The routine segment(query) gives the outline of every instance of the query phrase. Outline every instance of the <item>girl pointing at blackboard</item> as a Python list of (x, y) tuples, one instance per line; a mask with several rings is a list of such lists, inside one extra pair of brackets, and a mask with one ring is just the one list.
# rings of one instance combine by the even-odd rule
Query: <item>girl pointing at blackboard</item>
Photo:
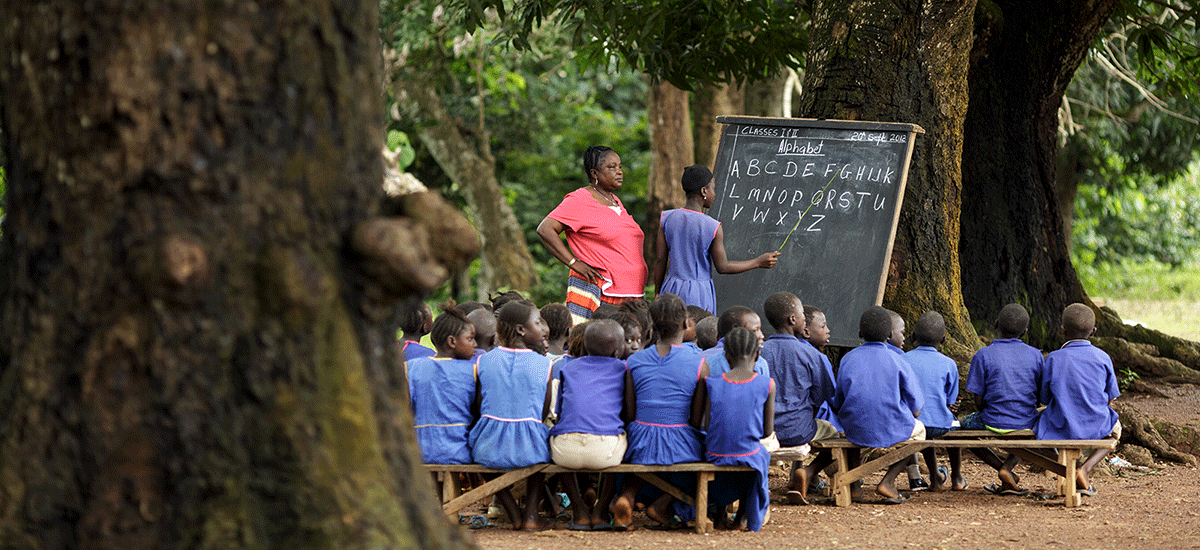
[(776, 264), (779, 251), (765, 253), (752, 260), (729, 261), (726, 254), (723, 231), (720, 223), (703, 212), (711, 206), (716, 195), (714, 178), (707, 166), (693, 165), (684, 170), (681, 183), (688, 198), (683, 208), (661, 212), (657, 241), (654, 280), (658, 295), (667, 292), (681, 296), (687, 305), (696, 305), (716, 315), (715, 291), (711, 274), (712, 266), (721, 274), (737, 274), (756, 268), (769, 269)]

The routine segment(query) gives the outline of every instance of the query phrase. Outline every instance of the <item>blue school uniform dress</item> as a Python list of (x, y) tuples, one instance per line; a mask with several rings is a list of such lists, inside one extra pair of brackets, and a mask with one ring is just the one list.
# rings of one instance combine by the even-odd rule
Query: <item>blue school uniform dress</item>
[(927, 438), (937, 437), (951, 429), (956, 418), (948, 408), (958, 400), (959, 390), (959, 377), (956, 362), (931, 346), (920, 346), (904, 354), (920, 384), (924, 399), (920, 419), (927, 429)]
[(706, 214), (682, 208), (661, 212), (660, 222), (668, 249), (669, 264), (659, 293), (668, 292), (680, 296), (687, 305), (694, 305), (716, 314), (715, 290), (711, 274), (711, 259), (708, 251), (721, 223)]
[(548, 358), (532, 350), (517, 350), (498, 346), (479, 358), (478, 371), (479, 387), (481, 395), (480, 418), (471, 431), (469, 437), (473, 461), (486, 467), (501, 469), (512, 469), (550, 461), (548, 442), (548, 429), (542, 420), (542, 411), (551, 367)]
[(405, 340), (402, 349), (406, 362), (425, 357), (432, 357), (436, 355), (436, 351), (425, 346), (415, 341)]
[(1109, 406), (1109, 402), (1120, 395), (1111, 358), (1106, 353), (1085, 340), (1071, 340), (1060, 349), (1049, 353), (1045, 359), (1045, 371), (1040, 391), (1040, 399), (1047, 405), (1035, 423), (1034, 429), (1037, 439), (1101, 439), (1111, 434), (1118, 420), (1118, 414)]
[(776, 387), (774, 427), (781, 446), (788, 447), (801, 445), (810, 442), (816, 432), (816, 412), (821, 403), (833, 396), (834, 386), (830, 367), (827, 371), (821, 360), (825, 357), (809, 343), (792, 335), (776, 333), (767, 338), (763, 345), (761, 357), (765, 359)]
[(847, 439), (858, 446), (884, 448), (909, 439), (915, 426), (914, 412), (921, 410), (924, 398), (910, 364), (904, 358), (890, 350), (881, 342), (867, 342), (848, 353), (841, 359), (835, 393), (830, 405), (837, 416)]
[(1044, 372), (1042, 351), (1026, 344), (1018, 338), (992, 340), (991, 344), (979, 350), (972, 358), (965, 389), (970, 392), (983, 398), (984, 405), (979, 415), (983, 426), (1003, 430), (1030, 429), (1038, 415), (1038, 396)]
[(476, 360), (426, 357), (407, 362), (407, 374), (411, 405), (414, 415), (414, 426), (423, 462), (429, 464), (471, 464), (471, 454), (468, 442), (468, 431), (472, 421), (471, 406), (474, 399), (477, 376)]
[[(730, 370), (730, 366), (724, 354), (724, 338), (720, 338), (714, 347), (701, 352), (701, 357), (705, 359), (710, 368), (710, 376), (726, 373)], [(760, 355), (756, 361), (754, 367), (754, 371), (758, 374), (770, 377), (770, 369), (767, 361)]]
[(682, 346), (673, 346), (665, 357), (660, 357), (655, 346), (641, 350), (630, 356), (628, 362), (636, 396), (636, 419), (627, 425), (628, 441), (626, 461), (633, 464), (668, 465), (684, 462), (703, 461), (702, 433), (688, 423), (694, 393), (704, 362), (699, 355)]
[(613, 357), (585, 356), (569, 360), (555, 376), (560, 380), (560, 397), (557, 404), (558, 422), (549, 432), (550, 436), (571, 433), (581, 433), (608, 436), (624, 434), (624, 424), (620, 417), (623, 405), (626, 365), (624, 361)]
[(718, 506), (723, 506), (740, 499), (746, 511), (745, 516), (750, 531), (760, 531), (769, 504), (768, 473), (770, 454), (760, 442), (763, 435), (763, 408), (770, 395), (772, 382), (768, 376), (757, 374), (747, 381), (731, 381), (723, 374), (709, 377), (705, 380), (710, 404), (710, 422), (706, 433), (707, 461), (717, 465), (748, 466), (755, 469), (753, 473), (719, 473), (715, 478), (712, 496)]

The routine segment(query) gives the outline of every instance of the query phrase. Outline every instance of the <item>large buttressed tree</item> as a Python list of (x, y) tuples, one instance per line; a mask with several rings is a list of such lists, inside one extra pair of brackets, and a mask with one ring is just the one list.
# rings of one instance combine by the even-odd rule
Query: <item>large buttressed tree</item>
[(394, 304), (402, 297), (431, 288), (479, 247), (464, 220), (427, 195), (385, 204), (382, 195), (382, 114), (377, 3), (369, 0), (317, 0), (301, 3), (72, 1), (4, 2), (0, 32), (0, 109), (8, 182), (0, 267), (0, 548), (445, 548), (465, 545), (438, 508), (412, 438), (395, 339)]
[(875, 2), (863, 0), (818, 0), (813, 3), (813, 23), (801, 111), (808, 118), (897, 121), (921, 125), (927, 133), (917, 136), (890, 266), (884, 303), (910, 320), (929, 310), (939, 310), (946, 318), (948, 336), (946, 353), (961, 357), (970, 356), (978, 342), (962, 298), (957, 257), (962, 127), (967, 107), (966, 73), (972, 35), (973, 1), (908, 0), (897, 2)]
[(1029, 3), (1025, 2), (984, 0), (980, 4), (970, 77), (971, 99), (967, 116), (963, 156), (962, 241), (958, 251), (963, 268), (965, 303), (985, 321), (991, 321), (1006, 303), (1019, 302), (1031, 311), (1033, 343), (1048, 346), (1056, 339), (1060, 313), (1066, 304), (1088, 300), (1071, 263), (1057, 198), (1055, 173), (1059, 109), (1067, 86), (1105, 21), (1109, 19), (1120, 0), (1063, 0)]

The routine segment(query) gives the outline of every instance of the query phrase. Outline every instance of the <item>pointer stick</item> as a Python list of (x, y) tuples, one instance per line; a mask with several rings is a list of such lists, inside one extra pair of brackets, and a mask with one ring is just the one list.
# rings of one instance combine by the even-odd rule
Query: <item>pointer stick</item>
[[(800, 216), (793, 228), (788, 234), (783, 242), (777, 251), (780, 252), (792, 234), (798, 227), (801, 221), (815, 203), (810, 200), (810, 204)], [(827, 189), (832, 182), (837, 176), (837, 172), (822, 189), (822, 194)]]

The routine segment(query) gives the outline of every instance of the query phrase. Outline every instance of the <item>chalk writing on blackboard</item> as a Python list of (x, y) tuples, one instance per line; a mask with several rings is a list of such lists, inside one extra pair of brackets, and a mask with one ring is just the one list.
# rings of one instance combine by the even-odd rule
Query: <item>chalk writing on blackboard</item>
[(718, 117), (718, 122), (724, 124), (714, 172), (718, 193), (710, 214), (724, 225), (726, 251), (732, 257), (749, 257), (776, 249), (784, 253), (772, 270), (755, 270), (737, 275), (714, 275), (719, 310), (738, 303), (760, 310), (764, 299), (777, 290), (788, 290), (826, 310), (836, 345), (852, 345), (856, 340), (858, 314), (868, 306), (879, 303), (915, 134), (924, 131), (912, 124), (743, 117)]

